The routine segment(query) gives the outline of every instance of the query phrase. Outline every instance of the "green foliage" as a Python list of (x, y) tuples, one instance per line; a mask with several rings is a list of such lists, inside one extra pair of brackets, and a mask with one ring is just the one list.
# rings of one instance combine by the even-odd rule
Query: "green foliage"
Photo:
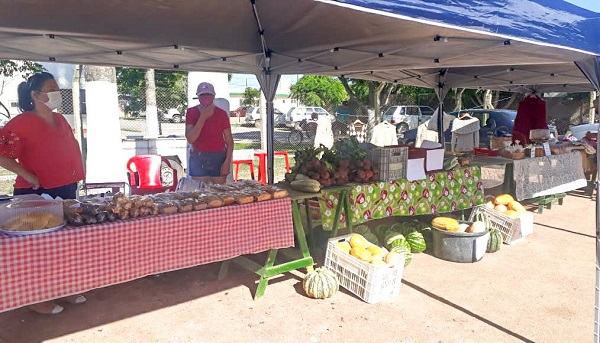
[[(155, 70), (156, 97), (157, 104), (159, 111), (165, 111), (171, 108), (176, 108), (183, 114), (187, 106), (187, 72), (177, 71)], [(127, 99), (124, 110), (130, 112), (144, 110), (145, 98), (145, 73), (146, 69), (122, 67), (117, 69), (117, 86), (120, 99)]]
[(45, 69), (43, 66), (36, 62), (28, 61), (22, 61), (6, 60), (0, 59), (0, 75), (7, 77), (11, 77), (18, 73), (22, 73), (25, 80), (34, 73), (44, 71)]
[(256, 106), (259, 104), (260, 98), (260, 94), (261, 94), (260, 90), (255, 88), (248, 87), (244, 90), (242, 104), (245, 105)]
[(305, 75), (296, 83), (290, 88), (291, 97), (299, 101), (308, 106), (315, 106), (328, 107), (333, 104), (338, 104), (347, 99), (348, 95), (342, 84), (337, 78), (322, 76)]

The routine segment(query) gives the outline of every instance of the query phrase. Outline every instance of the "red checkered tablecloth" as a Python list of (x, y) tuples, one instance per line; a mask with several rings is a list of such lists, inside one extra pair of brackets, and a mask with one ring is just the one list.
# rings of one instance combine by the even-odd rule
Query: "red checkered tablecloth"
[(93, 289), (130, 281), (145, 276), (233, 258), (240, 255), (257, 253), (270, 249), (294, 246), (294, 234), (290, 198), (281, 199), (238, 206), (230, 206), (207, 210), (167, 216), (158, 216), (79, 227), (67, 227), (50, 233), (18, 237), (0, 234), (0, 312), (39, 302), (88, 291)]

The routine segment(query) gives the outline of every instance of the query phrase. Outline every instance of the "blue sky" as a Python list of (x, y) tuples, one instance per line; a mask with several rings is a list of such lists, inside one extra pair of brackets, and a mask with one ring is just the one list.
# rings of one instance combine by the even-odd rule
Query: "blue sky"
[(583, 8), (596, 12), (600, 13), (600, 1), (598, 0), (566, 0), (566, 1), (576, 5)]

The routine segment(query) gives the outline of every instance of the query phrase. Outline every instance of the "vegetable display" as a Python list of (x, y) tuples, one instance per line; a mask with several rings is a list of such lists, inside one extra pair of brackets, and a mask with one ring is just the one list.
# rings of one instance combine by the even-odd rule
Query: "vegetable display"
[(339, 282), (337, 276), (327, 268), (322, 267), (316, 269), (305, 276), (302, 283), (305, 294), (309, 297), (317, 299), (324, 299), (329, 298), (337, 292), (339, 288)]

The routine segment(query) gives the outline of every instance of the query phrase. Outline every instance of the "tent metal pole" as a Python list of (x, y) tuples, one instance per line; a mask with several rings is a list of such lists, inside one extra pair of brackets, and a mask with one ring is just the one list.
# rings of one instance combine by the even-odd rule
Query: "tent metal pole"
[[(596, 220), (595, 224), (596, 232), (596, 254), (595, 277), (595, 309), (594, 332), (594, 343), (600, 343), (600, 309), (599, 311), (600, 303), (600, 203), (598, 200), (598, 195), (600, 192), (600, 183), (597, 179), (594, 187), (596, 191)], [(600, 167), (600, 161), (598, 149), (596, 151), (597, 174)], [(600, 130), (600, 123), (599, 128)]]

